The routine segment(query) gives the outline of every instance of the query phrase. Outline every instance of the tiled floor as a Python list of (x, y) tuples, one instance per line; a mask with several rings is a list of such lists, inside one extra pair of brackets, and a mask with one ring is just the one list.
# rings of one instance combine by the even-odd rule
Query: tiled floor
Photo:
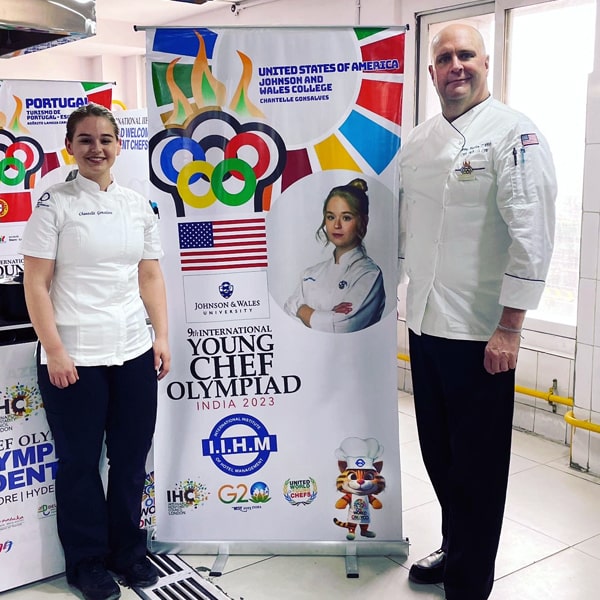
[[(600, 567), (600, 480), (568, 468), (569, 448), (515, 430), (507, 506), (497, 566), (497, 578), (491, 600), (585, 600), (597, 598)], [(211, 580), (234, 600), (401, 600), (425, 600), (444, 599), (442, 586), (416, 586), (407, 581), (408, 569), (413, 561), (435, 549), (439, 543), (439, 511), (419, 454), (412, 397), (400, 392), (399, 397), (403, 501), (403, 529), (411, 544), (409, 557), (359, 557), (360, 578), (346, 579), (344, 560), (339, 557), (297, 557), (281, 556), (265, 557), (233, 556), (228, 559), (223, 576)], [(1, 594), (3, 600), (33, 600), (51, 595), (53, 600), (74, 597), (63, 577), (57, 577)], [(181, 556), (185, 561), (205, 575), (213, 564), (213, 556)], [(123, 600), (134, 600), (139, 597), (131, 590), (123, 589)]]

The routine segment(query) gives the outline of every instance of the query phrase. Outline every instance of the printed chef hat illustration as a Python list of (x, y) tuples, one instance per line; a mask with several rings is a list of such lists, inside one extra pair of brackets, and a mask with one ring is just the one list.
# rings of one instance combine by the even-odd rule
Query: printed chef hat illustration
[(374, 462), (383, 455), (383, 446), (374, 438), (369, 438), (363, 439), (354, 437), (350, 437), (343, 440), (339, 448), (336, 449), (335, 454), (336, 458), (340, 461), (347, 462), (347, 468), (374, 469)]

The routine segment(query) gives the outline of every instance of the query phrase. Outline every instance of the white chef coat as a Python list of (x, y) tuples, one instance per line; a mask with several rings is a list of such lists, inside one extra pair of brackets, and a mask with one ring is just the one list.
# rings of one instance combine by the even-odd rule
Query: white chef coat
[[(314, 309), (310, 319), (310, 326), (315, 330), (340, 333), (356, 331), (367, 327), (380, 320), (385, 304), (385, 293), (381, 269), (369, 258), (361, 247), (356, 247), (342, 255), (337, 265), (333, 257), (306, 269), (296, 290), (283, 307), (287, 313), (295, 317), (299, 307), (304, 304)], [(332, 308), (342, 302), (352, 302), (352, 310), (349, 314), (335, 313)]]
[(536, 309), (543, 290), (552, 252), (555, 221), (556, 182), (552, 157), (547, 143), (531, 120), (496, 100), (489, 98), (450, 123), (440, 114), (412, 130), (403, 142), (400, 156), (401, 196), (401, 242), (400, 256), (409, 279), (407, 294), (407, 326), (415, 332), (454, 339), (488, 340), (496, 327), (503, 307), (522, 309)]
[[(152, 343), (138, 284), (138, 263), (143, 259), (157, 259), (162, 256), (157, 219), (147, 199), (138, 193), (113, 182), (104, 193), (97, 184), (79, 174), (74, 180), (53, 185), (41, 196), (24, 230), (20, 252), (26, 256), (55, 260), (55, 269), (50, 291), (58, 331), (65, 348), (77, 366), (118, 365), (141, 354), (150, 348)], [(46, 355), (42, 352), (42, 363), (46, 363)]]

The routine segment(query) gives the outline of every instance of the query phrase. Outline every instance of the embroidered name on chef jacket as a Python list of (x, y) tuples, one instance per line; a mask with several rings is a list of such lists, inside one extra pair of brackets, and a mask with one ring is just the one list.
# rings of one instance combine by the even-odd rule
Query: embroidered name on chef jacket
[(79, 211), (79, 216), (94, 216), (107, 215), (111, 215), (114, 213), (111, 211), (81, 211), (80, 213)]

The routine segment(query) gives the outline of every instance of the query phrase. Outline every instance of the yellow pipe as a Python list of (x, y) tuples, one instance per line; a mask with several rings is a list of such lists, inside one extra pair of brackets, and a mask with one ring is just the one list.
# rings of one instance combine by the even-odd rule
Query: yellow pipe
[[(546, 400), (548, 402), (561, 404), (574, 407), (574, 399), (570, 397), (564, 397), (553, 394), (553, 388), (547, 392), (543, 392), (522, 386), (516, 384), (515, 389), (516, 392)], [(569, 410), (564, 416), (565, 421), (573, 427), (585, 429), (593, 432), (600, 433), (600, 425), (591, 422), (591, 421), (575, 419), (573, 410)], [(396, 359), (410, 362), (410, 355), (398, 353)]]
[(564, 397), (553, 394), (552, 388), (547, 392), (543, 392), (522, 386), (516, 384), (515, 388), (515, 392), (536, 397), (548, 401), (548, 402), (561, 404), (569, 406), (574, 406), (574, 402), (573, 398), (569, 397)]
[(593, 432), (600, 433), (600, 425), (593, 423), (589, 421), (585, 420), (576, 419), (572, 410), (569, 410), (564, 416), (565, 421), (574, 427), (585, 429)]

